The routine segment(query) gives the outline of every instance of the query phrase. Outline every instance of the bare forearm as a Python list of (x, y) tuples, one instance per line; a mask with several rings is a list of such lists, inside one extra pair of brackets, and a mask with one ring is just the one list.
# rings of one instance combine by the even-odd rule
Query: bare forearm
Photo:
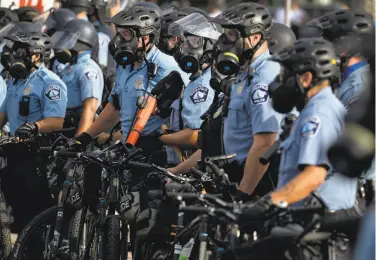
[(188, 159), (184, 161), (175, 167), (172, 169), (174, 169), (174, 173), (179, 174), (181, 174), (187, 172), (192, 168), (197, 166), (197, 161), (200, 160), (201, 156), (201, 149), (198, 149), (195, 153), (191, 155)]
[(170, 134), (161, 136), (160, 139), (165, 145), (171, 146), (175, 146), (187, 148), (195, 148), (197, 145), (198, 134), (198, 130), (187, 129), (183, 129), (183, 130)]
[[(309, 166), (314, 168), (307, 168), (286, 185), (280, 189), (272, 193), (271, 196), (273, 203), (277, 204), (282, 201), (286, 201), (289, 205), (295, 203), (304, 199), (310, 195), (314, 191), (325, 181), (326, 170), (320, 167)], [(316, 169), (320, 168), (322, 169)]]
[(258, 147), (252, 146), (252, 147), (248, 153), (245, 166), (244, 173), (242, 180), (239, 186), (239, 190), (240, 190), (245, 193), (252, 194), (261, 179), (266, 171), (268, 167), (268, 165), (262, 165), (259, 161), (259, 159), (268, 148), (266, 147)]
[(50, 133), (54, 131), (60, 130), (63, 128), (64, 118), (45, 118), (35, 123), (38, 125), (38, 129), (39, 133)]
[(102, 133), (107, 131), (113, 127), (120, 119), (119, 111), (115, 110), (114, 106), (110, 103), (108, 103), (105, 108), (99, 116), (94, 122), (90, 128), (85, 132), (89, 133), (92, 137), (95, 137)]
[(96, 113), (96, 109), (98, 101), (96, 100), (92, 101), (89, 101), (86, 105), (85, 103), (84, 108), (81, 117), (78, 129), (77, 130), (76, 135), (78, 135), (90, 128), (94, 121)]

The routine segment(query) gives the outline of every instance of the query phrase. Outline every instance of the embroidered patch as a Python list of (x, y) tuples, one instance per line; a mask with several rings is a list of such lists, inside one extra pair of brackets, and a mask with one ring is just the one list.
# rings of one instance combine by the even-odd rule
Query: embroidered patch
[(140, 74), (139, 79), (138, 78), (135, 82), (135, 88), (137, 89), (141, 89), (143, 86), (144, 77), (141, 75)]
[(267, 102), (269, 97), (268, 92), (268, 86), (266, 85), (255, 85), (253, 88), (251, 96), (252, 103), (256, 105), (259, 104), (261, 104)]
[(98, 73), (94, 71), (91, 70), (87, 72), (86, 71), (85, 75), (88, 80), (96, 80), (98, 76)]
[(195, 105), (199, 103), (205, 102), (207, 99), (209, 90), (208, 89), (208, 88), (201, 86), (199, 86), (191, 93), (190, 98), (193, 104), (195, 104)]
[(56, 101), (61, 99), (61, 90), (60, 86), (54, 85), (52, 85), (47, 88), (45, 92), (45, 96), (48, 100), (52, 101)]
[(27, 88), (23, 91), (23, 95), (29, 95), (31, 91), (32, 85), (29, 84)]
[(311, 137), (316, 135), (320, 129), (321, 123), (320, 119), (317, 117), (311, 117), (307, 120), (306, 120), (302, 127), (300, 132), (301, 136), (306, 137)]

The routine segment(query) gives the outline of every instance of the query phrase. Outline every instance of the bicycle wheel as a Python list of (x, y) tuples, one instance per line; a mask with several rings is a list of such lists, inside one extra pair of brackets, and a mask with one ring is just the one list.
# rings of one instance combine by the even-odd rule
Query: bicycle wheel
[(0, 192), (0, 259), (6, 259), (10, 255), (12, 247), (11, 240), (11, 232), (9, 227), (11, 218), (10, 209), (7, 207), (5, 199), (1, 191)]
[(26, 225), (23, 230), (19, 234), (16, 242), (14, 245), (13, 250), (11, 254), (10, 259), (17, 260), (25, 260), (46, 259), (48, 250), (48, 244), (52, 239), (58, 209), (57, 205), (42, 212)]
[(110, 260), (119, 260), (120, 258), (120, 220), (117, 216), (113, 216), (108, 219), (108, 227), (106, 231), (105, 239), (106, 239), (105, 243), (107, 252), (106, 253), (107, 259)]
[(80, 247), (81, 243), (85, 243), (85, 236), (86, 236), (83, 231), (85, 223), (86, 212), (86, 208), (85, 208), (75, 212), (72, 217), (70, 223), (69, 234), (70, 256), (72, 260), (74, 260), (79, 259), (80, 253)]

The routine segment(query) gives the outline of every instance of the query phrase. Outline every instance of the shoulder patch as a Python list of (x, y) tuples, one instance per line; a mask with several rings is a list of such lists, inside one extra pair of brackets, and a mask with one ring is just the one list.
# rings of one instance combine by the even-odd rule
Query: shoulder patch
[(190, 94), (190, 98), (193, 104), (195, 104), (195, 105), (206, 101), (208, 96), (209, 89), (208, 88), (201, 85), (200, 85)]
[(306, 137), (312, 137), (316, 135), (319, 131), (321, 126), (321, 120), (317, 117), (310, 117), (304, 122), (302, 128), (301, 126), (300, 132), (301, 136)]
[(51, 101), (56, 101), (61, 99), (61, 87), (57, 85), (51, 85), (46, 89), (45, 94), (44, 94), (47, 99)]
[(258, 84), (252, 87), (251, 100), (253, 104), (258, 105), (256, 104), (261, 104), (267, 102), (269, 98), (268, 90), (268, 86), (263, 84)]
[(93, 70), (90, 70), (86, 72), (85, 71), (85, 75), (88, 80), (96, 80), (98, 77), (98, 73)]

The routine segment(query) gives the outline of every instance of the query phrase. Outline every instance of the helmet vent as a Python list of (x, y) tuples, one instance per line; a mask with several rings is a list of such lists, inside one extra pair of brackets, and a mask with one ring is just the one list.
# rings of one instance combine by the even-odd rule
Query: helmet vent
[(348, 20), (346, 19), (341, 19), (337, 20), (337, 23), (340, 24), (344, 24), (348, 22)]
[(142, 21), (148, 20), (149, 18), (149, 16), (145, 15), (143, 17), (142, 15), (139, 19)]
[(296, 52), (299, 53), (300, 52), (304, 52), (306, 48), (304, 47), (298, 47), (297, 49), (296, 47)]
[(331, 62), (327, 60), (322, 60), (324, 61), (320, 61), (319, 64), (320, 65), (322, 66), (327, 65)]
[(369, 24), (367, 23), (359, 23), (355, 26), (361, 29), (368, 28), (369, 26)]
[(264, 7), (257, 7), (256, 10), (264, 10)]
[(342, 15), (346, 13), (346, 11), (345, 11), (341, 10), (343, 11), (339, 11), (334, 14), (338, 15)]
[(245, 19), (249, 19), (255, 17), (255, 14), (253, 13), (251, 13), (244, 16)]
[(326, 50), (318, 50), (318, 52), (317, 50), (315, 54), (318, 55), (323, 55), (328, 53), (328, 51)]
[(240, 8), (240, 11), (243, 11), (248, 9), (248, 6), (243, 6), (245, 7)]
[(262, 16), (262, 20), (265, 20), (269, 18), (269, 16), (270, 15), (266, 14)]

